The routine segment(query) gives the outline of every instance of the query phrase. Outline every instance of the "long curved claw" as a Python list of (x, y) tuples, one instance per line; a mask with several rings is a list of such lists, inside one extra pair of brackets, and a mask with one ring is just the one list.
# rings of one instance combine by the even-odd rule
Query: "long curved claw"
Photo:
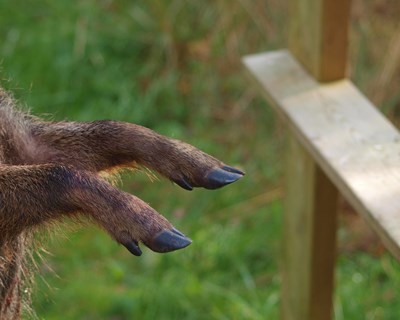
[(216, 169), (212, 171), (208, 174), (206, 178), (208, 183), (204, 187), (208, 189), (216, 189), (232, 183), (243, 177), (244, 173), (238, 169), (228, 166), (224, 166), (224, 167)]
[(145, 243), (150, 249), (156, 252), (162, 253), (169, 252), (181, 249), (186, 247), (192, 243), (192, 240), (188, 238), (182, 233), (174, 228), (171, 230), (164, 230), (157, 234), (150, 243)]

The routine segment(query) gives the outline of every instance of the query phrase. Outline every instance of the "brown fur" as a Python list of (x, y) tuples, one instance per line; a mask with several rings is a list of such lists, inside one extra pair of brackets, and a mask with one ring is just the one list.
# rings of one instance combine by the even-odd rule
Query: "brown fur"
[(206, 187), (209, 182), (208, 174), (225, 166), (222, 162), (183, 142), (167, 138), (141, 126), (116, 121), (72, 122), (45, 122), (15, 108), (12, 97), (0, 88), (0, 299), (0, 319), (20, 319), (21, 276), (24, 265), (25, 248), (32, 230), (43, 223), (59, 219), (64, 216), (86, 215), (108, 232), (113, 239), (123, 244), (138, 240), (151, 248), (154, 236), (165, 230), (172, 230), (172, 224), (137, 197), (119, 190), (98, 175), (101, 171), (130, 166), (145, 166), (176, 182), (183, 181), (195, 187)]

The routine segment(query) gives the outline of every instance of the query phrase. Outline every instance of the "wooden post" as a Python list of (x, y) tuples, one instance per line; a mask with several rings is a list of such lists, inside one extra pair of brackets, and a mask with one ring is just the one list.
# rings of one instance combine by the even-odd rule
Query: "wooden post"
[(332, 311), (332, 298), (334, 283), (334, 275), (336, 231), (337, 190), (324, 173), (319, 168), (305, 149), (292, 135), (288, 135), (287, 148), (285, 201), (284, 224), (283, 280), (282, 297), (282, 320), (316, 320), (331, 319)]
[(342, 79), (346, 76), (348, 31), (351, 0), (297, 0), (291, 2), (289, 20), (289, 48), (292, 53), (306, 68), (317, 80), (324, 82)]
[[(283, 320), (327, 320), (332, 318), (332, 306), (334, 282), (334, 270), (336, 250), (337, 190), (326, 175), (317, 165), (309, 154), (295, 137), (289, 132), (287, 146), (286, 189), (284, 220), (283, 281), (281, 312)], [(344, 78), (346, 73), (348, 23), (350, 7), (350, 0), (292, 0), (291, 13), (288, 20), (290, 24), (289, 48), (295, 56), (317, 80), (326, 82)]]

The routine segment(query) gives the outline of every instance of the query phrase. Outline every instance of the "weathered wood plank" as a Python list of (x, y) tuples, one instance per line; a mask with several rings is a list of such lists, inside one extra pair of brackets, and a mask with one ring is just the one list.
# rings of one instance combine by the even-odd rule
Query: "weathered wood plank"
[(330, 319), (332, 314), (333, 273), (336, 248), (336, 231), (337, 189), (315, 163), (308, 151), (302, 146), (292, 134), (288, 134), (286, 161), (286, 169), (284, 213), (284, 230), (283, 234), (284, 240), (282, 273), (283, 279), (281, 310), (282, 319), (289, 320), (319, 320)]
[[(284, 241), (285, 250), (284, 263), (286, 271), (283, 278), (283, 287), (291, 290), (283, 290), (282, 301), (282, 320), (328, 320), (332, 318), (332, 309), (336, 247), (336, 228), (338, 192), (325, 173), (303, 147), (298, 143), (297, 138), (292, 136), (291, 141), (286, 147), (289, 161), (286, 177), (288, 188), (294, 190), (285, 197), (286, 208), (284, 212), (285, 220), (284, 229), (292, 230), (292, 224), (296, 221), (305, 221), (308, 226), (295, 236), (285, 236)], [(351, 0), (298, 0), (290, 1), (289, 38), (289, 48), (296, 58), (301, 62), (314, 78), (323, 82), (341, 79), (346, 76), (348, 24)], [(291, 170), (291, 167), (298, 167), (297, 159), (302, 159), (303, 169), (307, 174)], [(308, 185), (304, 194), (304, 186), (305, 182)], [(294, 250), (300, 250), (304, 257)]]
[(400, 258), (400, 135), (396, 128), (376, 109), (350, 81), (343, 80), (328, 84), (320, 84), (304, 70), (302, 66), (286, 50), (244, 57), (244, 62), (267, 98), (288, 123), (292, 131), (346, 198), (368, 221), (381, 237), (387, 247), (398, 260)]
[(324, 82), (337, 80), (345, 78), (347, 59), (348, 25), (351, 0), (302, 0), (300, 1), (291, 1), (290, 4), (289, 45), (291, 51), (296, 57), (318, 81)]

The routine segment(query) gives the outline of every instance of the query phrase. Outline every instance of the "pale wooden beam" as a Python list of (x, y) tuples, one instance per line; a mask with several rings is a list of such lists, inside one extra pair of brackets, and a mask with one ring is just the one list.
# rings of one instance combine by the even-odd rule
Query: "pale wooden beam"
[(245, 57), (244, 63), (271, 104), (282, 117), (290, 130), (287, 155), (286, 192), (284, 219), (284, 235), (282, 319), (303, 320), (332, 319), (333, 274), (335, 255), (336, 201), (336, 189), (331, 182), (339, 189), (341, 193), (375, 230), (393, 255), (400, 260), (400, 133), (352, 83), (346, 79), (330, 83), (322, 84), (316, 81), (287, 50)]
[[(297, 212), (304, 208), (305, 222), (308, 216), (311, 198), (307, 201), (308, 190), (313, 190), (305, 176), (314, 176), (316, 171), (308, 161), (308, 157), (298, 151), (299, 146), (292, 142), (298, 142), (306, 152), (311, 157), (357, 211), (380, 236), (388, 249), (400, 262), (400, 133), (390, 121), (386, 119), (374, 105), (348, 80), (344, 80), (323, 84), (316, 81), (296, 60), (287, 50), (271, 52), (244, 57), (244, 63), (261, 91), (286, 124), (292, 134), (288, 149), (294, 152), (287, 155), (296, 170), (290, 170), (287, 182), (289, 195), (297, 196), (287, 211)], [(296, 175), (303, 175), (299, 182), (291, 177)], [(316, 186), (320, 185), (316, 179), (312, 179)], [(329, 200), (324, 200), (320, 203), (328, 203)], [(294, 215), (288, 214), (285, 220)], [(302, 256), (308, 256), (303, 250)], [(300, 246), (299, 242), (293, 245)], [(317, 215), (317, 219), (322, 217)]]

